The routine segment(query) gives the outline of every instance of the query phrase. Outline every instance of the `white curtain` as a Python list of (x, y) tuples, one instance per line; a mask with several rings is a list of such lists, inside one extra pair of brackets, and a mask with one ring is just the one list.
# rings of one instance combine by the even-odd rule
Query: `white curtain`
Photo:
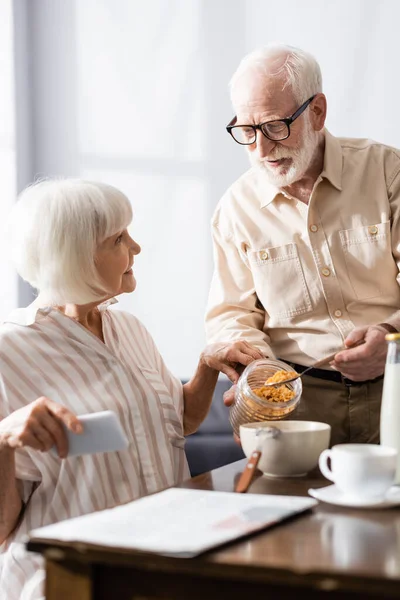
[[(228, 92), (228, 81), (244, 53), (273, 40), (299, 46), (314, 53), (321, 65), (328, 102), (327, 126), (335, 135), (368, 137), (400, 147), (400, 127), (397, 120), (398, 68), (397, 40), (400, 4), (397, 0), (290, 0), (280, 3), (262, 0), (15, 0), (15, 51), (25, 50), (25, 61), (19, 60), (18, 70), (26, 70), (26, 78), (17, 79), (17, 95), (27, 77), (31, 84), (16, 117), (29, 114), (31, 163), (19, 180), (19, 188), (38, 175), (74, 175), (106, 181), (117, 186), (129, 195), (134, 209), (133, 233), (143, 249), (137, 260), (138, 291), (121, 299), (121, 307), (138, 315), (152, 333), (169, 367), (178, 377), (191, 375), (205, 341), (203, 319), (212, 268), (209, 222), (216, 203), (227, 187), (248, 167), (244, 152), (230, 138), (224, 129), (232, 115)], [(29, 300), (25, 292), (19, 300), (23, 305)]]
[[(0, 134), (0, 180), (1, 184), (0, 199), (0, 224), (5, 222), (15, 197), (17, 181), (17, 156), (16, 149), (17, 135), (15, 118), (14, 85), (15, 80), (13, 34), (13, 6), (11, 0), (1, 0), (0, 5)], [(17, 292), (17, 279), (8, 257), (9, 253), (4, 236), (0, 234), (0, 319), (15, 307), (18, 301)]]

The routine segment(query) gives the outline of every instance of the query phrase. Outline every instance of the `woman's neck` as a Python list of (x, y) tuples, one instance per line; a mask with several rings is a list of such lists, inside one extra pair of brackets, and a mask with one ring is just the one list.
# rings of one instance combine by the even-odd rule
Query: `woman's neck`
[(95, 335), (102, 341), (104, 341), (102, 326), (102, 320), (100, 312), (98, 308), (99, 303), (91, 303), (93, 304), (82, 305), (68, 304), (64, 306), (58, 306), (57, 309), (64, 313), (68, 317), (76, 321)]

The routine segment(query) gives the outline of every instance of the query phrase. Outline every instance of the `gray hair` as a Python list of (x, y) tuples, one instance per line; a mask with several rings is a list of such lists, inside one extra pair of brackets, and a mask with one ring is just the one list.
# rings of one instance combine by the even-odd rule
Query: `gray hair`
[[(248, 71), (255, 68), (270, 74), (279, 75), (283, 74), (285, 82), (283, 88), (284, 90), (288, 85), (291, 89), (295, 100), (301, 103), (316, 94), (322, 92), (322, 76), (320, 67), (316, 59), (309, 53), (298, 48), (283, 44), (271, 43), (271, 44), (251, 52), (242, 59), (229, 84), (231, 91), (238, 81), (240, 77)], [(271, 71), (271, 61), (278, 65), (277, 70)]]
[(132, 209), (129, 200), (121, 191), (107, 184), (79, 179), (60, 179), (40, 180), (23, 190), (11, 212), (8, 224), (12, 259), (20, 276), (38, 290), (41, 298), (48, 306), (62, 306), (68, 303), (83, 304), (98, 301), (107, 296), (105, 285), (99, 277), (95, 261), (95, 255), (98, 245), (107, 238), (127, 227), (132, 219)]

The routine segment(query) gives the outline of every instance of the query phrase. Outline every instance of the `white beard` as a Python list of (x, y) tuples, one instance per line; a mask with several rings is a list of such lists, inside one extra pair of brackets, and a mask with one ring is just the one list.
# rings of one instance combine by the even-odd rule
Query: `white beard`
[[(267, 176), (271, 184), (279, 188), (288, 186), (301, 179), (309, 167), (316, 151), (318, 144), (318, 133), (313, 130), (307, 118), (302, 145), (295, 149), (290, 149), (280, 146), (276, 147), (271, 155), (263, 159), (258, 158), (255, 152), (248, 152), (251, 165), (262, 169)], [(288, 169), (284, 165), (282, 168), (283, 173), (269, 166), (267, 160), (277, 160), (282, 158), (290, 158), (292, 161)]]

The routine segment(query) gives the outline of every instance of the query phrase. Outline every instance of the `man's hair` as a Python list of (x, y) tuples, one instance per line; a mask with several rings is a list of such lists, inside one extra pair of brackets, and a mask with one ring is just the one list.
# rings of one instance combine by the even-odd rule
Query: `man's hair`
[[(250, 70), (257, 69), (269, 74), (273, 73), (274, 75), (279, 76), (283, 74), (284, 78), (284, 84), (283, 89), (289, 86), (291, 89), (295, 100), (301, 103), (317, 93), (322, 92), (322, 76), (320, 66), (314, 57), (309, 53), (298, 48), (287, 45), (275, 43), (272, 43), (264, 47), (254, 50), (242, 59), (230, 82), (230, 90), (234, 87), (241, 76)], [(271, 70), (271, 62), (276, 63), (276, 70)]]
[(106, 284), (99, 277), (95, 261), (95, 255), (98, 244), (129, 225), (132, 219), (132, 210), (130, 202), (122, 192), (108, 184), (77, 179), (68, 179), (56, 178), (37, 181), (23, 190), (11, 212), (8, 223), (12, 259), (20, 276), (38, 290), (45, 303), (50, 306), (64, 305), (68, 303), (83, 304), (97, 301), (107, 296)]

